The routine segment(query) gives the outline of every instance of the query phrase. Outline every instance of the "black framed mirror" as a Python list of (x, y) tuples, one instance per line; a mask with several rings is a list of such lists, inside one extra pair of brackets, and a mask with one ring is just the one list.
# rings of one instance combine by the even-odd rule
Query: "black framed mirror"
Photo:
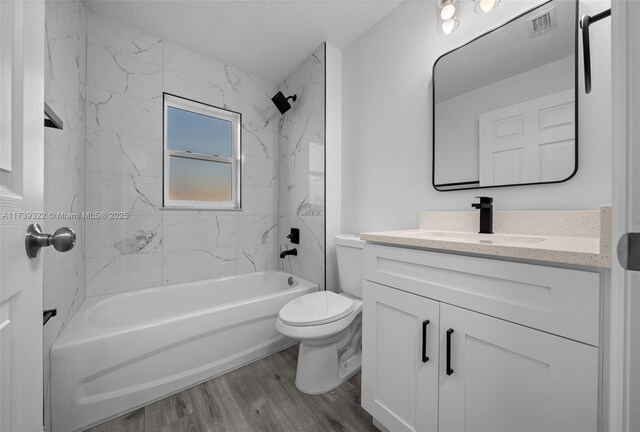
[(576, 175), (578, 165), (578, 1), (551, 0), (511, 20), (505, 24), (440, 57), (433, 65), (433, 153), (432, 182), (435, 190), (446, 191), (564, 182)]

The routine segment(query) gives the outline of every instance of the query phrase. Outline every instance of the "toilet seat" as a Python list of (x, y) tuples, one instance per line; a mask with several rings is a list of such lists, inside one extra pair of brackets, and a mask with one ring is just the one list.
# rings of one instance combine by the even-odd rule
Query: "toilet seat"
[(351, 299), (345, 296), (339, 295), (331, 291), (321, 291), (304, 295), (293, 300), (286, 304), (281, 310), (279, 314), (280, 321), (285, 324), (296, 327), (315, 326), (330, 323), (341, 319), (350, 314), (353, 310), (355, 306), (355, 302)]

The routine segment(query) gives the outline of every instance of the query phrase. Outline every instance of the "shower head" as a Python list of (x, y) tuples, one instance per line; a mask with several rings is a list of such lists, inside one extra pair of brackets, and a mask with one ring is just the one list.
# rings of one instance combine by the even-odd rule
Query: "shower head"
[(296, 95), (285, 97), (283, 93), (279, 91), (271, 100), (276, 106), (282, 115), (285, 113), (291, 108), (291, 104), (289, 103), (288, 99), (292, 99), (292, 101), (296, 101), (297, 97)]

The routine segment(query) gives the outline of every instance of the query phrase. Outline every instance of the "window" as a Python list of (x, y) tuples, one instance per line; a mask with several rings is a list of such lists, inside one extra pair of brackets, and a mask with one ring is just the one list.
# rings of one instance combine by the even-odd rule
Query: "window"
[(164, 168), (163, 183), (165, 207), (180, 208), (230, 209), (241, 209), (240, 191), (241, 165), (241, 114), (164, 93)]

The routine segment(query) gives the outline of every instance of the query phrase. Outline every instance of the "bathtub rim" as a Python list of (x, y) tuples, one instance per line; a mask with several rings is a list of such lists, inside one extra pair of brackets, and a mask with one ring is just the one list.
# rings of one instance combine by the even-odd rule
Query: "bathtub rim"
[[(50, 352), (83, 343), (96, 341), (105, 338), (117, 336), (124, 333), (142, 331), (146, 329), (166, 324), (176, 323), (194, 317), (200, 316), (229, 307), (237, 307), (257, 302), (269, 297), (284, 295), (293, 291), (305, 291), (315, 286), (317, 290), (321, 289), (318, 284), (280, 269), (264, 270), (263, 271), (198, 280), (111, 294), (106, 294), (84, 299), (51, 347)], [(89, 321), (90, 313), (98, 307), (103, 302), (116, 297), (125, 297), (196, 284), (205, 284), (213, 281), (220, 282), (234, 278), (253, 276), (267, 273), (277, 273), (292, 276), (299, 281), (298, 285), (252, 297), (192, 310), (174, 315), (123, 326), (97, 326)]]

